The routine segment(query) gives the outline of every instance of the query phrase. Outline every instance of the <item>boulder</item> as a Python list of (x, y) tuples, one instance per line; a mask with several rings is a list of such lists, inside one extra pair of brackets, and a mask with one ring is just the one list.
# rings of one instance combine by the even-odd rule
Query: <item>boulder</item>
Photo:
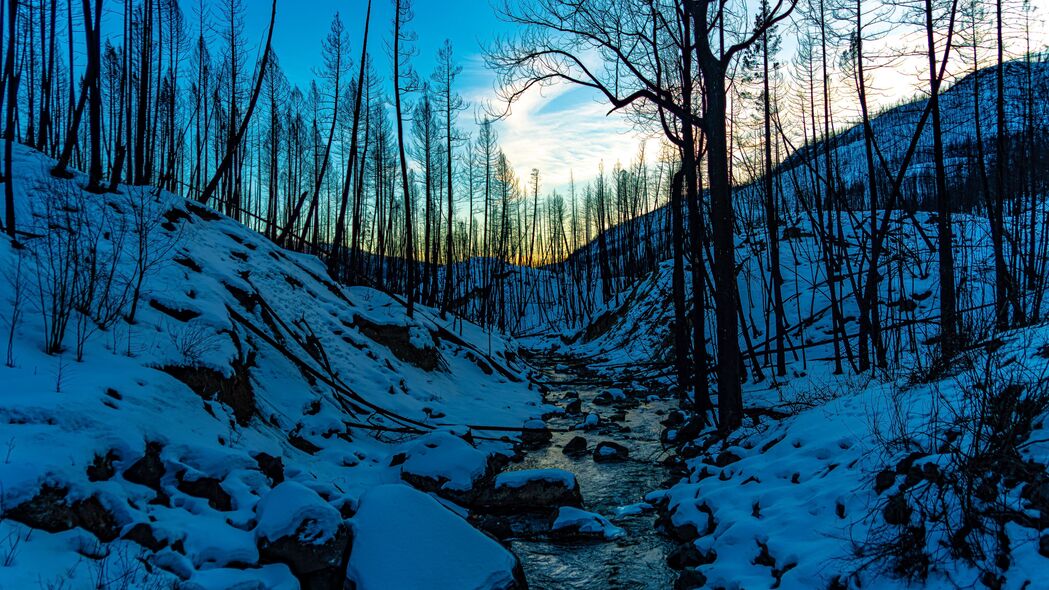
[(45, 484), (34, 497), (17, 505), (6, 512), (5, 517), (24, 524), (32, 528), (43, 530), (50, 533), (57, 533), (73, 529), (76, 525), (76, 515), (67, 499), (68, 489)]
[(347, 583), (357, 590), (382, 590), (396, 588), (443, 588), (469, 590), (523, 590), (527, 587), (517, 558), (496, 541), (471, 526), (432, 497), (403, 484), (389, 484), (370, 489), (361, 497), (356, 515), (351, 519), (354, 539), (346, 571)]
[(260, 470), (269, 480), (271, 485), (275, 486), (283, 482), (285, 477), (284, 470), (284, 466), (282, 457), (276, 457), (263, 452), (259, 452), (253, 456)]
[(521, 441), (523, 446), (528, 449), (538, 449), (549, 443), (552, 439), (552, 434), (542, 420), (530, 420), (524, 424), (524, 429), (521, 434)]
[(699, 571), (694, 569), (684, 569), (679, 575), (674, 584), (674, 590), (692, 590), (706, 587), (707, 579), (705, 575)]
[(598, 427), (600, 423), (600, 416), (596, 413), (589, 413), (585, 415), (583, 422), (576, 427), (585, 430), (592, 430)]
[(678, 546), (668, 554), (666, 560), (669, 567), (676, 570), (682, 570), (712, 563), (716, 560), (716, 554), (712, 551), (708, 553), (703, 553), (692, 543), (686, 543)]
[(254, 532), (261, 560), (266, 563), (284, 563), (291, 569), (303, 588), (341, 588), (352, 537), (350, 529), (338, 511), (312, 490), (297, 482), (283, 482), (271, 490), (256, 506), (257, 524)]
[(585, 455), (588, 450), (588, 445), (586, 439), (581, 436), (575, 436), (567, 443), (566, 443), (562, 449), (563, 454), (571, 457)]
[(68, 498), (68, 488), (44, 484), (34, 497), (25, 501), (6, 512), (5, 517), (30, 527), (53, 533), (63, 532), (79, 527), (90, 532), (104, 542), (110, 542), (118, 538), (121, 527), (113, 513), (95, 496), (71, 502)]
[(578, 507), (582, 505), (582, 497), (579, 486), (574, 475), (566, 471), (558, 469), (537, 469), (505, 472), (497, 476), (491, 486), (480, 491), (474, 503), (475, 508), (482, 511), (494, 513), (508, 513), (552, 510), (561, 506), (571, 506)]
[(740, 456), (730, 451), (725, 451), (717, 455), (714, 460), (714, 465), (718, 467), (725, 467), (741, 460)]
[(73, 506), (77, 525), (93, 534), (104, 542), (110, 542), (117, 539), (122, 527), (112, 512), (104, 506), (97, 496), (92, 496), (84, 500), (75, 502)]
[(163, 446), (157, 442), (147, 442), (145, 451), (145, 455), (124, 471), (124, 479), (130, 482), (146, 486), (158, 492), (162, 492), (160, 483), (165, 473), (165, 466), (160, 456)]
[(151, 524), (143, 522), (139, 522), (130, 527), (127, 531), (123, 533), (122, 538), (134, 542), (155, 553), (166, 547), (169, 543), (163, 539), (158, 539)]
[(546, 537), (550, 533), (551, 520), (549, 515), (540, 513), (506, 514), (489, 514), (474, 512), (468, 517), (468, 521), (473, 526), (500, 540), (515, 539), (538, 539)]
[(629, 457), (629, 451), (625, 446), (609, 441), (603, 441), (595, 447), (593, 458), (594, 462), (618, 462), (627, 460)]
[(565, 408), (565, 413), (575, 415), (581, 413), (581, 407), (582, 403), (580, 399), (576, 398), (566, 403)]
[(210, 477), (199, 477), (195, 479), (184, 479), (184, 474), (179, 474), (177, 489), (185, 494), (207, 500), (209, 506), (216, 510), (229, 512), (233, 509), (231, 495), (221, 487), (221, 480)]
[(550, 529), (550, 535), (555, 538), (562, 539), (612, 539), (619, 538), (625, 535), (625, 531), (614, 525), (606, 518), (598, 514), (571, 507), (560, 507), (552, 519)]
[(428, 330), (420, 326), (414, 326), (376, 323), (360, 314), (356, 314), (353, 325), (366, 337), (388, 348), (397, 359), (429, 372), (437, 370), (445, 370), (445, 362), (432, 335)]
[(104, 455), (95, 454), (92, 464), (86, 468), (86, 473), (90, 482), (108, 481), (115, 475), (116, 470), (113, 464), (119, 458), (114, 450), (110, 450)]
[(475, 486), (490, 475), (490, 466), (487, 454), (474, 448), (471, 444), (459, 437), (447, 432), (431, 432), (408, 444), (402, 454), (404, 458), (399, 461), (401, 469), (401, 478), (421, 491), (432, 492), (459, 502), (467, 503)]

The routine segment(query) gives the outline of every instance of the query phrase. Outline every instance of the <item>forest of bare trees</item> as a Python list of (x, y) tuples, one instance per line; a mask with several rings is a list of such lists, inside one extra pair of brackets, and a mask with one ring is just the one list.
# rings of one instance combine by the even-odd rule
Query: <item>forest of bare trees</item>
[[(500, 101), (468, 105), (460, 95), (460, 48), (441, 44), (432, 72), (418, 72), (410, 1), (393, 0), (392, 22), (377, 22), (371, 1), (349, 6), (327, 26), (315, 78), (306, 87), (291, 83), (271, 40), (285, 5), (273, 0), (266, 30), (248, 30), (243, 0), (218, 3), (136, 0), (9, 0), (4, 7), (0, 90), (4, 112), (5, 178), (12, 177), (12, 143), (24, 143), (55, 158), (54, 176), (84, 171), (88, 192), (116, 192), (123, 185), (153, 185), (215, 208), (283, 246), (322, 257), (332, 276), (349, 285), (368, 285), (403, 295), (410, 314), (418, 303), (501, 330), (526, 334), (542, 321), (574, 328), (583, 325), (634, 281), (672, 259), (673, 369), (681, 399), (725, 431), (743, 423), (742, 380), (786, 373), (790, 329), (803, 319), (787, 313), (784, 292), (785, 241), (803, 226), (816, 237), (830, 306), (835, 369), (862, 373), (889, 365), (894, 343), (884, 281), (894, 260), (885, 252), (918, 211), (935, 212), (935, 227), (917, 228), (938, 263), (938, 354), (945, 360), (967, 346), (976, 329), (957, 262), (955, 214), (982, 215), (993, 247), (993, 323), (1000, 329), (1039, 319), (1046, 289), (1047, 231), (1044, 205), (1046, 128), (1037, 98), (1047, 82), (1032, 34), (1033, 8), (1015, 0), (778, 0), (773, 3), (626, 0), (506, 2), (500, 12), (519, 32), (488, 47), (487, 60), (499, 77)], [(580, 85), (652, 136), (632, 162), (609, 162), (598, 170), (573, 170), (579, 182), (547, 188), (543, 169), (521, 175), (499, 143), (500, 116), (532, 88), (553, 83)], [(767, 352), (758, 356), (738, 289), (740, 256), (764, 257)], [(26, 237), (7, 182), (3, 228), (13, 238)], [(885, 84), (908, 86), (889, 97)], [(928, 100), (891, 106), (913, 96)]]

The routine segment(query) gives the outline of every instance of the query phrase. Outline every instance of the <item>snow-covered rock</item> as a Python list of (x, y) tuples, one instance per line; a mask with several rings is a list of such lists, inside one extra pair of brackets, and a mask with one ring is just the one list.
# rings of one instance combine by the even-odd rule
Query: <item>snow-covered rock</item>
[(404, 460), (401, 464), (401, 478), (420, 489), (444, 494), (454, 499), (463, 497), (489, 473), (489, 455), (480, 451), (460, 437), (444, 431), (438, 431), (422, 436), (408, 444), (403, 453)]
[(623, 536), (627, 533), (621, 528), (614, 525), (606, 518), (598, 514), (571, 507), (559, 507), (551, 525), (551, 534), (555, 536), (572, 538), (579, 537), (594, 537), (608, 539), (615, 539)]
[(627, 460), (629, 457), (629, 449), (623, 445), (610, 441), (601, 441), (595, 448), (593, 454), (593, 460), (596, 462), (618, 462)]
[(498, 474), (491, 487), (482, 490), (475, 501), (477, 508), (487, 512), (518, 512), (551, 510), (561, 506), (582, 506), (582, 497), (578, 482), (572, 473), (559, 469), (536, 469), (511, 471)]
[(347, 578), (360, 590), (506, 590), (524, 587), (516, 557), (489, 537), (475, 529), (431, 497), (406, 485), (392, 484), (370, 489), (361, 499), (358, 511), (351, 521), (354, 533), (354, 543), (349, 560)]

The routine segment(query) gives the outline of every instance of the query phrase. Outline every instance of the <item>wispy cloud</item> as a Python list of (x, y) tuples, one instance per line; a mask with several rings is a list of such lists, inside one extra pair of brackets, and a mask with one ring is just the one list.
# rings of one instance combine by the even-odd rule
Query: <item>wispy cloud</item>
[(546, 187), (562, 190), (568, 183), (573, 172), (578, 183), (597, 175), (599, 164), (603, 161), (609, 171), (617, 160), (626, 165), (635, 157), (644, 139), (621, 114), (608, 114), (608, 103), (600, 103), (595, 93), (585, 89), (559, 85), (541, 90), (533, 89), (520, 100), (500, 130), (500, 143), (519, 171), (530, 171), (533, 167), (540, 170)]

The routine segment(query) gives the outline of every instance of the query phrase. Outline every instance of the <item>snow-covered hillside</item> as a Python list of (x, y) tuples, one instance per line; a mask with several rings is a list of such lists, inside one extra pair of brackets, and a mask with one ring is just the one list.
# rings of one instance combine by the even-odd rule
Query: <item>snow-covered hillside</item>
[[(975, 351), (946, 379), (929, 383), (830, 375), (820, 371), (777, 387), (748, 387), (747, 402), (751, 408), (773, 408), (776, 413), (758, 413), (738, 434), (687, 454), (688, 481), (649, 495), (649, 500), (662, 506), (665, 528), (683, 542), (691, 561), (692, 580), (702, 579), (711, 588), (875, 588), (880, 589), (981, 587), (1019, 589), (1045, 588), (1049, 541), (1043, 529), (1049, 514), (1049, 496), (1045, 495), (1047, 446), (1045, 404), (1049, 374), (1049, 327), (1044, 326), (1004, 334), (993, 352)], [(1041, 413), (1022, 431), (1019, 456), (1005, 453), (993, 465), (979, 464), (993, 434), (975, 421), (989, 400), (1004, 400), (1021, 407), (1039, 405)], [(965, 495), (968, 485), (981, 486), (978, 498)]]
[[(363, 589), (392, 587), (384, 575), (406, 580), (442, 579), (449, 588), (509, 588), (517, 584), (514, 556), (431, 497), (400, 482), (410, 466), (415, 476), (470, 485), (489, 477), (513, 450), (512, 436), (483, 427), (517, 428), (544, 412), (538, 395), (526, 379), (514, 343), (467, 324), (440, 321), (433, 310), (420, 308), (412, 320), (398, 301), (370, 288), (342, 288), (328, 279), (321, 261), (277, 248), (262, 237), (204, 207), (149, 188), (121, 187), (119, 194), (95, 195), (80, 191), (85, 179), (55, 180), (48, 173), (53, 161), (16, 145), (14, 182), (22, 240), (0, 240), (0, 313), (11, 366), (0, 367), (0, 588), (160, 588), (177, 583), (189, 588), (339, 587), (348, 562), (351, 582)], [(361, 564), (360, 555), (399, 555), (396, 572)], [(142, 278), (135, 312), (133, 293)]]
[[(646, 497), (660, 509), (662, 528), (680, 543), (670, 558), (681, 571), (678, 587), (745, 588), (1042, 588), (1049, 557), (1046, 424), (1049, 414), (1049, 328), (1044, 322), (1005, 333), (993, 329), (993, 260), (988, 220), (977, 212), (953, 216), (959, 307), (969, 345), (950, 364), (938, 363), (939, 299), (935, 214), (893, 211), (881, 264), (878, 296), (883, 335), (891, 352), (885, 368), (857, 375), (855, 361), (859, 311), (854, 282), (864, 280), (870, 212), (842, 211), (834, 237), (836, 276), (829, 280), (820, 229), (800, 206), (787, 206), (780, 227), (788, 375), (775, 375), (775, 319), (771, 312), (766, 231), (761, 219), (741, 213), (736, 236), (744, 383), (745, 427), (725, 437), (683, 412), (666, 418), (665, 443), (677, 448), (685, 478)], [(669, 260), (598, 308), (589, 326), (560, 330), (535, 342), (560, 354), (589, 359), (591, 367), (622, 382), (643, 380), (674, 388), (672, 266)], [(971, 107), (972, 77), (943, 94), (951, 143), (971, 139), (965, 109)], [(864, 175), (862, 138), (854, 128), (835, 139), (836, 158), (845, 183)], [(876, 127), (886, 142), (911, 126), (925, 104), (919, 101), (884, 114)], [(784, 199), (790, 205), (808, 181), (798, 155), (782, 166)], [(640, 233), (665, 231), (665, 209), (636, 221)], [(1045, 204), (1004, 221), (1009, 228), (1046, 216)], [(835, 337), (830, 284), (835, 285), (845, 339)], [(734, 193), (740, 204), (757, 200), (760, 188), (747, 184)], [(1045, 84), (1046, 64), (1031, 66), (1036, 84)], [(1030, 310), (1041, 300), (1033, 288), (1023, 295)], [(1015, 62), (1006, 74), (1013, 81), (1025, 73)], [(1032, 233), (1040, 244), (1049, 228), (1040, 223)], [(985, 90), (993, 78), (993, 69), (979, 74)], [(618, 226), (607, 237), (614, 244), (626, 229)], [(713, 309), (707, 309), (708, 336), (712, 333)], [(910, 174), (918, 180), (928, 172), (918, 166)], [(692, 289), (690, 270), (686, 264), (686, 291)], [(581, 255), (597, 256), (593, 243)]]
[[(799, 192), (813, 193), (813, 179), (810, 166), (822, 170), (825, 146), (829, 145), (833, 166), (841, 189), (849, 198), (866, 190), (867, 169), (862, 124), (853, 123), (838, 131), (826, 144), (821, 140), (805, 145), (798, 143), (792, 147), (798, 149), (776, 167), (776, 188), (784, 208), (781, 212), (787, 221), (803, 219), (802, 202), (797, 197)], [(974, 89), (979, 91), (981, 129), (985, 143), (985, 159), (994, 160), (994, 139), (997, 135), (995, 75), (997, 68), (991, 67), (964, 76), (941, 93), (940, 102), (945, 147), (948, 153), (950, 182), (960, 182), (977, 172), (971, 169), (972, 148), (966, 144), (976, 140)], [(1045, 101), (1030, 100), (1027, 93), (1028, 77), (1033, 97), (1044, 96), (1049, 90), (1049, 62), (1037, 59), (1030, 61), (1009, 61), (1004, 66), (1006, 118), (1010, 133), (1019, 134), (1029, 131), (1039, 138), (1046, 133), (1044, 121), (1049, 120), (1049, 109)], [(920, 97), (874, 115), (871, 120), (878, 147), (891, 171), (897, 170), (928, 100)], [(669, 248), (669, 210), (665, 204), (660, 208), (608, 230), (605, 234), (610, 256), (615, 256), (628, 233), (635, 235), (640, 247), (648, 243), (657, 248)], [(915, 157), (902, 188), (908, 207), (930, 203), (917, 203), (922, 182), (932, 177), (932, 126), (927, 124), (919, 141)], [(761, 202), (762, 195), (761, 182), (742, 182), (733, 189), (738, 223), (762, 223), (763, 208), (750, 204)], [(599, 251), (595, 238), (572, 257), (590, 257), (595, 265)], [(963, 206), (982, 205), (971, 194), (954, 196)], [(1024, 129), (1028, 120), (1035, 122), (1033, 130)], [(889, 187), (882, 186), (883, 199)]]
[[(935, 364), (938, 305), (937, 270), (919, 229), (935, 234), (932, 216), (920, 212), (914, 220), (897, 215), (880, 291), (885, 336), (895, 342), (889, 368), (857, 376), (841, 340), (836, 354), (828, 289), (818, 242), (807, 223), (790, 228), (783, 244), (788, 339), (787, 377), (776, 377), (771, 359), (773, 329), (767, 310), (766, 258), (759, 238), (738, 236), (739, 284), (747, 327), (741, 340), (748, 372), (743, 395), (747, 418), (742, 429), (726, 438), (699, 426), (687, 412), (664, 420), (666, 444), (677, 447), (686, 476), (679, 483), (649, 494), (646, 500), (659, 507), (663, 529), (680, 543), (672, 558), (682, 570), (679, 588), (865, 588), (952, 587), (1040, 588), (1049, 553), (1049, 536), (1043, 534), (1049, 513), (1046, 422), (1049, 410), (1049, 325), (1042, 324), (1006, 333), (993, 333), (990, 313), (992, 261), (985, 219), (968, 215), (955, 217), (961, 296), (973, 345), (947, 366)], [(590, 359), (590, 366), (622, 382), (645, 380), (673, 388), (671, 268), (669, 260), (602, 309), (588, 327), (539, 341), (557, 352)], [(988, 466), (990, 429), (1003, 429), (1016, 438), (1011, 448)], [(856, 334), (857, 305), (852, 294), (839, 292), (847, 334)], [(983, 486), (979, 500), (963, 500), (967, 486)], [(860, 242), (850, 223), (844, 231), (846, 244)], [(980, 425), (999, 412), (1005, 415), (993, 427)], [(960, 557), (976, 545), (973, 566)], [(835, 356), (843, 358), (843, 374), (835, 374)], [(964, 517), (973, 513), (981, 515), (966, 528)], [(754, 360), (765, 368), (760, 376), (753, 369)]]
[[(909, 369), (927, 366), (938, 329), (936, 321), (939, 312), (936, 257), (927, 240), (936, 233), (935, 216), (925, 213), (909, 214), (897, 213), (892, 218), (893, 235), (886, 242), (879, 292), (885, 330), (904, 339), (903, 346), (909, 353), (894, 358)], [(672, 360), (672, 337), (673, 321), (671, 261), (664, 261), (657, 269), (599, 309), (589, 327), (568, 332), (561, 340), (560, 348), (589, 356), (611, 368), (644, 365), (668, 366)], [(788, 359), (796, 371), (806, 372), (814, 361), (831, 358), (834, 348), (830, 294), (823, 249), (811, 222), (799, 221), (784, 228), (781, 243), (784, 310), (786, 316)], [(766, 244), (763, 233), (737, 235), (738, 284), (747, 331), (741, 337), (741, 348), (758, 356), (761, 364), (768, 365), (768, 355), (774, 353), (775, 318), (769, 313)], [(986, 220), (976, 216), (956, 216), (957, 272), (965, 278), (959, 289), (959, 308), (966, 313), (969, 328), (982, 330), (988, 326), (993, 298), (992, 254)], [(859, 271), (865, 230), (869, 225), (869, 213), (855, 212), (844, 218), (841, 234), (851, 262), (842, 264), (849, 276)], [(849, 281), (835, 284), (844, 326), (850, 337), (857, 333), (858, 304)], [(708, 309), (708, 326), (713, 324), (712, 309)], [(691, 288), (691, 276), (686, 276), (686, 290)]]

